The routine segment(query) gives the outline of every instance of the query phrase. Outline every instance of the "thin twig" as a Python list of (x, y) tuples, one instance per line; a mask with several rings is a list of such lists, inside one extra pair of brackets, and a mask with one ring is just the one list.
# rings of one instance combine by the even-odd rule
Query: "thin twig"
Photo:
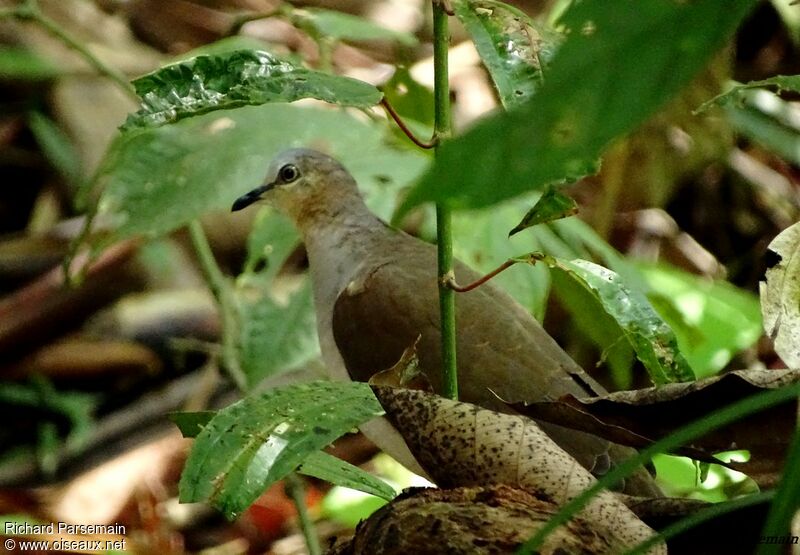
[(240, 390), (247, 391), (247, 379), (241, 367), (236, 346), (236, 337), (238, 326), (234, 296), (230, 282), (222, 272), (217, 263), (205, 234), (199, 221), (193, 220), (188, 226), (190, 237), (206, 281), (219, 306), (222, 323), (222, 359), (224, 367)]
[(99, 73), (111, 80), (127, 95), (138, 103), (139, 98), (124, 75), (120, 72), (104, 63), (98, 58), (83, 44), (54, 21), (45, 15), (40, 9), (37, 3), (29, 0), (15, 8), (0, 12), (0, 16), (6, 17), (12, 16), (22, 20), (28, 20), (37, 23), (67, 46), (77, 52)]
[(423, 141), (416, 137), (409, 127), (405, 123), (400, 116), (394, 109), (384, 95), (380, 102), (388, 114), (409, 139), (422, 149), (430, 149), (435, 147), (439, 143), (437, 134), (433, 136), (430, 142)]
[(456, 283), (455, 278), (451, 276), (444, 281), (445, 285), (449, 288), (457, 292), (462, 293), (468, 292), (473, 290), (487, 282), (502, 272), (514, 265), (523, 261), (514, 259), (513, 259), (508, 259), (498, 267), (477, 280), (465, 286), (460, 286)]
[(309, 555), (321, 555), (322, 551), (313, 523), (309, 517), (305, 501), (305, 489), (301, 478), (293, 472), (284, 478), (285, 490), (296, 506), (298, 513), (298, 519), (308, 550)]

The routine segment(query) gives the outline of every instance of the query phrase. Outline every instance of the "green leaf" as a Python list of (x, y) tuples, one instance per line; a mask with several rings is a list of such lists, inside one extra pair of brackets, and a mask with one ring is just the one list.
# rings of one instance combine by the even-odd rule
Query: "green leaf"
[(290, 14), (290, 21), (316, 38), (325, 37), (346, 42), (360, 42), (386, 40), (393, 41), (408, 46), (414, 46), (419, 42), (412, 34), (388, 29), (364, 18), (336, 11), (319, 8), (310, 8), (306, 9), (295, 9)]
[(779, 93), (785, 90), (797, 92), (800, 92), (800, 75), (787, 76), (779, 75), (767, 79), (749, 82), (745, 84), (737, 84), (733, 86), (727, 91), (718, 95), (707, 101), (697, 108), (696, 113), (702, 113), (715, 106), (723, 106), (743, 99), (743, 93), (748, 90), (759, 88), (775, 87)]
[(298, 366), (319, 356), (319, 350), (310, 280), (304, 275), (300, 288), (289, 293), (282, 299), (276, 299), (271, 287), (271, 283), (258, 274), (243, 274), (237, 281), (235, 293), (239, 310), (239, 345), (241, 366), (250, 384), (256, 384), (267, 377)]
[(308, 456), (365, 421), (384, 413), (367, 384), (352, 382), (315, 382), (275, 389), (257, 396), (250, 396), (219, 411), (198, 435), (188, 458), (179, 486), (181, 502), (208, 501), (230, 518), (234, 518), (250, 505), (265, 489), (297, 468)]
[(639, 264), (638, 269), (648, 286), (648, 297), (654, 307), (675, 332), (680, 350), (699, 379), (715, 374), (727, 365), (735, 354), (753, 345), (761, 335), (762, 327), (758, 301), (754, 295), (747, 291), (739, 289), (727, 282), (709, 280), (671, 267)]
[(401, 66), (396, 68), (392, 77), (382, 88), (385, 97), (398, 114), (406, 120), (410, 119), (428, 126), (427, 131), (428, 136), (434, 123), (434, 98), (433, 91), (413, 79), (407, 67)]
[[(489, 210), (465, 211), (453, 214), (454, 255), (459, 259), (481, 273), (488, 273), (520, 252), (544, 249), (535, 233), (518, 235), (509, 240), (504, 230), (511, 226), (518, 220), (519, 216), (533, 201), (530, 194), (503, 204)], [(550, 287), (549, 271), (542, 265), (534, 268), (512, 267), (492, 279), (492, 283), (498, 285), (513, 297), (539, 320), (543, 319), (545, 307)]]
[(643, 293), (626, 285), (617, 273), (586, 260), (563, 260), (547, 255), (534, 253), (518, 259), (522, 262), (530, 262), (541, 261), (578, 283), (587, 290), (621, 329), (621, 334), (631, 346), (648, 371), (653, 382), (657, 384), (681, 381), (694, 381), (694, 373), (678, 349), (676, 337), (671, 329), (654, 310)]
[[(395, 490), (384, 481), (366, 472), (359, 468), (323, 451), (318, 451), (310, 454), (296, 471), (337, 485), (366, 493), (389, 501), (396, 496)], [(217, 413), (213, 411), (201, 411), (199, 412), (189, 412), (173, 413), (168, 416), (176, 424), (185, 438), (195, 438)]]
[[(286, 259), (300, 242), (300, 237), (293, 224), (289, 218), (269, 207), (263, 207), (256, 217), (247, 241), (247, 254), (244, 273), (259, 273), (265, 281), (271, 281), (277, 274)], [(256, 267), (261, 261), (266, 261), (267, 267), (265, 271), (257, 272)]]
[(395, 490), (384, 481), (364, 471), (359, 468), (323, 451), (317, 451), (308, 456), (299, 468), (298, 472), (338, 485), (366, 493), (390, 501), (396, 496)]
[(480, 56), (487, 68), (498, 91), (502, 104), (508, 109), (529, 99), (542, 81), (545, 68), (551, 59), (562, 37), (553, 30), (533, 21), (527, 14), (512, 6), (493, 0), (458, 0), (452, 5), (455, 13), (470, 35)]
[(216, 411), (200, 411), (196, 412), (172, 412), (168, 416), (172, 422), (176, 424), (184, 438), (195, 438), (217, 413)]
[(769, 91), (761, 89), (745, 90), (741, 92), (742, 101), (730, 103), (723, 106), (726, 115), (737, 131), (747, 137), (795, 164), (800, 164), (800, 127), (791, 104)]
[(462, 136), (441, 145), (436, 164), (409, 194), (398, 213), (404, 214), (413, 207), (426, 201), (443, 201), (455, 208), (487, 206), (556, 181), (578, 177), (588, 172), (610, 141), (633, 129), (684, 87), (726, 41), (756, 0), (697, 0), (690, 2), (667, 0), (587, 0), (572, 3), (562, 20), (567, 37), (555, 55), (545, 80), (530, 100), (512, 110), (484, 120)]
[(29, 113), (28, 118), (29, 127), (40, 147), (48, 160), (70, 185), (76, 188), (80, 187), (84, 180), (81, 168), (81, 161), (72, 142), (66, 134), (59, 128), (57, 124), (41, 112), (35, 111)]
[(158, 126), (211, 111), (272, 102), (291, 102), (305, 98), (314, 98), (336, 104), (365, 108), (376, 105), (383, 95), (372, 85), (355, 79), (333, 75), (296, 66), (265, 51), (237, 50), (216, 55), (203, 55), (167, 66), (133, 81), (136, 92), (142, 99), (141, 109), (128, 117), (121, 129), (128, 130), (137, 128)]
[(789, 368), (800, 368), (800, 221), (783, 231), (769, 244), (766, 259), (768, 268), (764, 280), (759, 285), (765, 333), (774, 340), (774, 349)]
[(578, 208), (577, 203), (570, 197), (560, 192), (553, 186), (547, 188), (532, 208), (528, 211), (520, 222), (508, 233), (509, 237), (523, 230), (536, 225), (562, 219), (578, 213)]
[(60, 76), (63, 72), (50, 62), (27, 49), (7, 46), (0, 46), (0, 79), (7, 81), (11, 80), (24, 81), (43, 81), (53, 79)]
[(270, 162), (279, 152), (289, 147), (312, 146), (325, 151), (338, 159), (349, 169), (365, 192), (370, 206), (380, 215), (394, 209), (393, 193), (415, 179), (428, 162), (427, 157), (417, 151), (393, 149), (385, 144), (386, 126), (357, 119), (344, 112), (292, 105), (274, 104), (203, 115), (170, 125), (120, 136), (114, 142), (101, 168), (99, 179), (104, 188), (98, 209), (99, 215), (117, 224), (115, 230), (105, 238), (98, 238), (98, 248), (130, 236), (143, 234), (154, 237), (168, 233), (212, 210), (229, 210), (233, 200), (263, 181)]

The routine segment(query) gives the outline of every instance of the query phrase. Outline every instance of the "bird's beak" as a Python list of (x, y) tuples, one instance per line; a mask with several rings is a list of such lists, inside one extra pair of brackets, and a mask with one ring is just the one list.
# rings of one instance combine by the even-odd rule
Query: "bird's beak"
[(260, 186), (254, 189), (235, 200), (230, 211), (238, 211), (243, 209), (261, 199), (264, 193), (274, 188), (275, 184), (276, 183), (272, 182)]

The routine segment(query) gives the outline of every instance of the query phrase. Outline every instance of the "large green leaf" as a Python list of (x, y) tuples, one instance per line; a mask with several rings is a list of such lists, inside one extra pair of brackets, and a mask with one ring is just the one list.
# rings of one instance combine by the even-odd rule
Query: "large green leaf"
[(544, 25), (535, 22), (523, 12), (512, 6), (493, 0), (457, 0), (453, 5), (455, 13), (469, 33), (481, 58), (486, 66), (498, 91), (502, 103), (507, 109), (528, 100), (541, 83), (545, 69), (562, 37)]
[(203, 55), (167, 66), (133, 81), (136, 92), (143, 100), (140, 110), (130, 115), (123, 126), (124, 130), (161, 125), (215, 110), (275, 102), (291, 102), (305, 98), (314, 98), (337, 104), (366, 108), (378, 103), (383, 95), (374, 86), (354, 79), (299, 67), (264, 51), (238, 50), (211, 55)]
[(293, 105), (273, 104), (208, 114), (181, 121), (175, 124), (124, 135), (116, 139), (102, 167), (100, 180), (104, 187), (98, 214), (118, 223), (115, 231), (104, 239), (104, 245), (137, 234), (157, 236), (167, 233), (214, 209), (228, 210), (233, 200), (262, 182), (272, 158), (285, 148), (301, 146), (315, 147), (326, 151), (341, 161), (351, 172), (365, 191), (372, 208), (382, 215), (395, 208), (392, 194), (416, 178), (428, 162), (420, 152), (390, 148), (384, 141), (385, 126), (360, 120), (345, 112)]
[(634, 128), (681, 89), (725, 42), (756, 0), (697, 0), (690, 2), (667, 0), (586, 0), (572, 3), (562, 20), (567, 37), (556, 53), (544, 82), (529, 101), (506, 113), (499, 113), (477, 125), (470, 131), (441, 147), (436, 165), (410, 193), (400, 211), (401, 215), (414, 206), (427, 201), (446, 201), (456, 208), (485, 206), (553, 182), (585, 174), (610, 141)]
[(209, 501), (231, 519), (250, 505), (267, 487), (298, 467), (307, 457), (358, 425), (384, 412), (367, 384), (352, 382), (314, 382), (275, 389), (261, 395), (248, 397), (218, 412), (197, 436), (180, 481), (180, 498), (182, 502)]
[(547, 255), (534, 253), (518, 260), (525, 262), (542, 261), (551, 268), (560, 272), (583, 287), (620, 328), (620, 337), (626, 340), (647, 369), (654, 383), (659, 384), (680, 381), (691, 381), (695, 379), (694, 374), (678, 348), (676, 337), (671, 329), (654, 310), (643, 293), (626, 285), (617, 273), (586, 260), (563, 260)]

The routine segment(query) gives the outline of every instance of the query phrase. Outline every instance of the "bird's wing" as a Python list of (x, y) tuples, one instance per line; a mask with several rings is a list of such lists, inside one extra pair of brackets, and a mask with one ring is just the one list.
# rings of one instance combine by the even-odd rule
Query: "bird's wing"
[[(404, 242), (397, 245), (398, 252), (366, 266), (335, 302), (332, 322), (334, 339), (351, 377), (359, 381), (366, 381), (375, 373), (393, 366), (415, 341), (420, 365), (436, 391), (441, 391), (441, 365), (438, 298), (435, 249), (425, 244)], [(502, 401), (532, 401), (559, 397), (567, 393), (582, 396), (592, 395), (572, 377), (584, 373), (527, 312), (507, 295), (488, 284), (470, 292), (457, 295), (457, 305), (459, 388), (462, 400), (500, 411), (510, 410)], [(548, 424), (544, 426), (557, 442), (587, 468), (601, 474), (609, 467), (608, 442), (594, 436)], [(477, 279), (477, 274), (460, 264), (456, 270), (458, 280), (464, 283)], [(407, 261), (402, 266), (397, 260)]]

